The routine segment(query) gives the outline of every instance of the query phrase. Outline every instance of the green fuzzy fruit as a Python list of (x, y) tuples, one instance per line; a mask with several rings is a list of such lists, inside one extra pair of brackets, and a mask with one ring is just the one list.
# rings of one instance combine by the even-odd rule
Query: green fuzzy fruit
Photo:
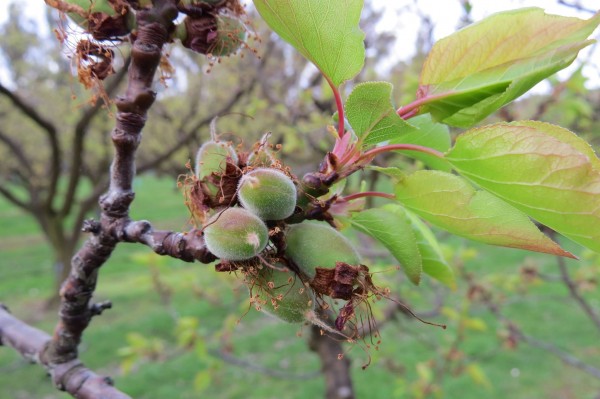
[(360, 257), (356, 250), (350, 241), (339, 232), (327, 224), (315, 222), (304, 222), (299, 224), (291, 225), (286, 235), (286, 255), (290, 259), (310, 278), (315, 278), (315, 267), (334, 268), (337, 262), (343, 262), (355, 266), (360, 264)]
[(215, 40), (211, 45), (209, 52), (214, 56), (225, 56), (230, 55), (238, 51), (246, 39), (246, 26), (237, 18), (225, 15), (217, 15), (217, 36)]
[[(291, 271), (284, 271), (276, 270), (268, 267), (264, 267), (256, 275), (252, 291), (254, 295), (259, 295), (258, 299), (261, 311), (274, 316), (288, 323), (301, 323), (306, 321), (306, 314), (314, 309), (314, 297), (311, 289), (305, 286), (299, 277), (295, 276)], [(281, 264), (277, 264), (276, 267), (281, 268), (286, 267)]]
[(208, 221), (204, 230), (205, 242), (209, 251), (220, 259), (235, 261), (247, 260), (259, 254), (266, 246), (268, 242), (268, 230), (265, 224), (256, 216), (250, 212), (242, 208), (228, 208), (223, 211), (216, 214)]
[(255, 214), (263, 220), (282, 220), (293, 214), (296, 204), (297, 195), (295, 186), (291, 178), (286, 175), (282, 172), (276, 169), (264, 168), (259, 168), (246, 173), (240, 180), (238, 188), (238, 200), (242, 206)]
[(238, 157), (233, 147), (228, 142), (214, 141), (211, 140), (203, 144), (199, 149), (196, 156), (195, 171), (198, 178), (201, 179), (214, 173), (220, 173), (224, 172), (227, 160), (235, 164), (238, 164)]

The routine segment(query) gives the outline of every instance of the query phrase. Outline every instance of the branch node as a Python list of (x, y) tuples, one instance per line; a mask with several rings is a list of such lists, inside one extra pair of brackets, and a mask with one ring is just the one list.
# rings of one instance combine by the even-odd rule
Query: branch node
[(112, 308), (112, 302), (107, 300), (108, 301), (99, 302), (91, 305), (90, 308), (91, 315), (92, 317), (101, 315), (104, 311)]
[(88, 233), (97, 234), (100, 232), (101, 228), (101, 223), (93, 219), (88, 219), (83, 222), (82, 228), (82, 232)]

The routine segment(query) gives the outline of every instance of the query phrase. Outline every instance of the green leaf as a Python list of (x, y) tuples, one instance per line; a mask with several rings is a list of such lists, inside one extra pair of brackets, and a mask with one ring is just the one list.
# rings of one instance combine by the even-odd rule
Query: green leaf
[[(447, 126), (443, 124), (434, 122), (430, 114), (425, 114), (410, 119), (411, 125), (417, 129), (390, 140), (390, 144), (397, 144), (401, 143), (414, 144), (431, 148), (445, 153), (451, 146), (451, 139), (449, 130)], [(451, 167), (445, 159), (441, 159), (435, 156), (416, 151), (397, 151), (407, 156), (422, 161), (426, 165), (434, 169), (450, 171)]]
[(535, 219), (578, 243), (600, 253), (600, 162), (589, 144), (566, 129), (542, 122), (520, 121), (511, 123), (501, 123), (470, 130), (459, 136), (453, 149), (448, 152), (448, 159), (457, 171), (477, 184), (506, 201)]
[[(355, 133), (364, 147), (375, 145), (386, 142), (390, 144), (415, 144), (435, 149), (441, 152), (447, 151), (450, 147), (451, 141), (448, 127), (433, 121), (430, 115), (422, 115), (411, 119), (410, 124), (396, 114), (396, 110), (391, 101), (393, 85), (387, 82), (366, 82), (356, 86), (350, 95), (345, 105), (346, 116)], [(427, 165), (436, 169), (447, 170), (451, 169), (448, 163), (444, 160), (431, 155), (415, 151), (398, 151), (409, 157), (423, 161)]]
[(366, 169), (373, 170), (388, 176), (388, 177), (392, 178), (393, 181), (398, 181), (403, 179), (406, 175), (406, 173), (401, 169), (397, 167), (381, 167), (374, 165), (370, 164), (366, 166)]
[(409, 132), (415, 132), (416, 128), (412, 126), (396, 114), (396, 110), (391, 101), (392, 88), (392, 84), (385, 82), (365, 82), (357, 85), (348, 97), (345, 106), (346, 117), (363, 146), (366, 147), (398, 138)]
[(523, 94), (540, 81), (571, 64), (580, 50), (594, 42), (586, 39), (600, 23), (600, 13), (587, 20), (545, 14), (541, 8), (528, 8), (498, 13), (442, 39), (434, 45), (423, 67), (417, 101), (423, 105), (420, 112), (430, 112), (436, 120), (455, 126), (470, 127), (504, 105)]
[(453, 289), (457, 288), (454, 273), (452, 269), (448, 264), (445, 259), (436, 237), (431, 230), (421, 219), (411, 212), (403, 210), (411, 221), (417, 243), (422, 259), (423, 272), (428, 275)]
[(396, 197), (404, 206), (433, 224), (452, 233), (477, 241), (495, 245), (517, 248), (563, 256), (574, 257), (539, 231), (526, 215), (500, 199), (484, 191), (476, 191), (468, 182), (457, 176), (442, 171), (417, 171), (396, 185)]
[(373, 208), (354, 214), (351, 219), (352, 226), (358, 230), (376, 239), (387, 248), (390, 252), (400, 263), (405, 273), (414, 284), (419, 284), (422, 270), (422, 264), (421, 257), (411, 223), (407, 216), (403, 213), (381, 208)]
[(279, 36), (292, 45), (305, 57), (316, 65), (321, 71), (336, 87), (357, 75), (363, 67), (365, 55), (364, 41), (364, 34), (359, 27), (359, 21), (363, 4), (363, 0), (254, 0), (254, 4), (262, 17), (267, 23)]

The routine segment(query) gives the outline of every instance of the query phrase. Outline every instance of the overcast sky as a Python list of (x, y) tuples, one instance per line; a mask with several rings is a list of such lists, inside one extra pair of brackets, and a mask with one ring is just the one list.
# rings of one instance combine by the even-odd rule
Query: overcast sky
[[(394, 52), (400, 59), (408, 59), (412, 54), (420, 19), (414, 16), (417, 10), (423, 14), (429, 16), (435, 27), (433, 33), (436, 40), (446, 36), (455, 31), (462, 14), (461, 0), (371, 0), (375, 7), (386, 9), (380, 29), (397, 32), (399, 38)], [(592, 14), (584, 12), (559, 4), (559, 0), (505, 0), (501, 1), (479, 0), (471, 0), (472, 8), (472, 20), (479, 20), (495, 12), (522, 7), (534, 6), (544, 8), (547, 13), (589, 18)], [(43, 20), (43, 13), (46, 7), (42, 0), (15, 0), (25, 4), (27, 9), (31, 16), (39, 25), (39, 32), (50, 31)], [(596, 48), (591, 59), (594, 64), (584, 70), (584, 75), (590, 79), (590, 87), (600, 87), (600, 49)], [(587, 9), (598, 9), (600, 2), (596, 0), (565, 0), (571, 3), (577, 2)], [(12, 0), (0, 0), (0, 24), (6, 21), (8, 5)], [(587, 52), (581, 52), (579, 59), (583, 59), (589, 56)], [(596, 38), (600, 39), (600, 34), (598, 30), (594, 33)], [(568, 72), (563, 72), (561, 76), (567, 76)]]

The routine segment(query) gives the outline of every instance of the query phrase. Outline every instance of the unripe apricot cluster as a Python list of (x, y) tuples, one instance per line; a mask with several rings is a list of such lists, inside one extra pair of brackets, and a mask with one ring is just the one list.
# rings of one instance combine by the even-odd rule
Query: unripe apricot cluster
[(335, 229), (324, 222), (306, 221), (290, 225), (285, 221), (295, 213), (298, 194), (295, 182), (276, 161), (272, 162), (251, 163), (248, 156), (239, 155), (230, 143), (214, 139), (201, 146), (196, 156), (195, 171), (198, 180), (213, 187), (212, 191), (216, 192), (223, 179), (230, 171), (239, 173), (235, 195), (232, 201), (213, 210), (212, 214), (204, 224), (203, 229), (207, 249), (224, 262), (244, 271), (246, 282), (250, 290), (255, 307), (290, 323), (304, 322), (315, 316), (316, 293), (310, 285), (318, 267), (333, 269), (339, 261), (352, 265), (360, 265), (360, 258), (350, 241)]
[[(296, 204), (296, 188), (292, 179), (280, 170), (267, 168), (258, 168), (247, 171), (239, 180), (237, 191), (237, 199), (242, 207), (232, 207), (218, 211), (209, 219), (204, 228), (207, 248), (216, 256), (224, 260), (233, 261), (240, 261), (247, 260), (256, 256), (265, 249), (268, 241), (268, 229), (265, 222), (282, 220), (292, 215)], [(239, 158), (235, 150), (230, 143), (212, 140), (202, 145), (198, 151), (196, 158), (196, 175), (199, 180), (205, 180), (209, 177), (217, 178), (225, 173), (227, 163), (234, 165), (238, 164)], [(213, 194), (218, 188), (213, 184)]]

